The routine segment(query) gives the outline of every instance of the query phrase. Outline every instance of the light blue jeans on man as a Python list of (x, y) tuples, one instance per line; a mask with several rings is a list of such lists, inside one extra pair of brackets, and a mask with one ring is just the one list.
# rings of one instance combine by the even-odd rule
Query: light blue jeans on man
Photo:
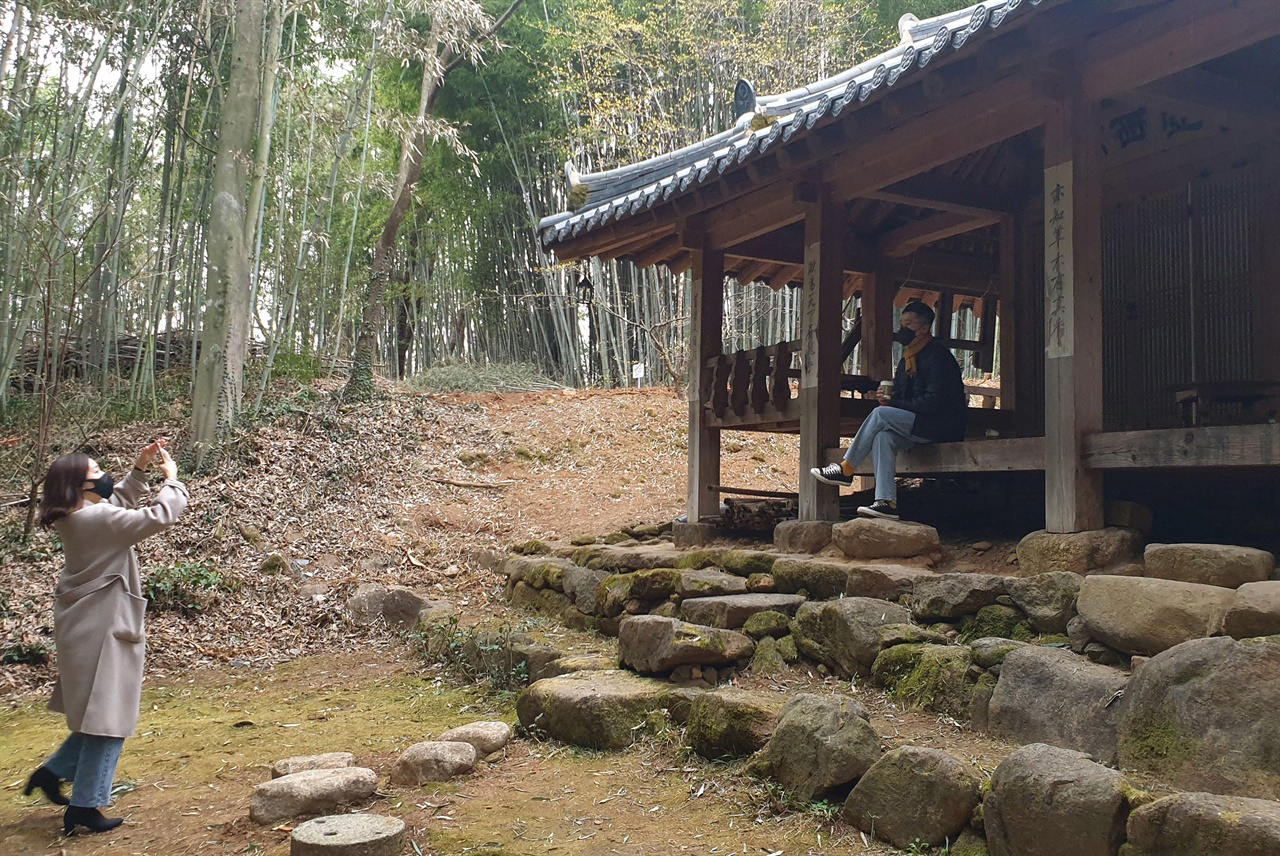
[(916, 418), (912, 411), (885, 405), (875, 408), (860, 427), (843, 458), (856, 468), (871, 455), (873, 461), (875, 480), (875, 499), (897, 502), (896, 467), (896, 456), (898, 452), (931, 441), (910, 434)]
[(63, 780), (74, 782), (70, 803), (73, 807), (98, 808), (108, 805), (116, 768), (124, 742), (123, 738), (97, 736), (73, 732), (50, 758), (45, 761), (44, 767)]

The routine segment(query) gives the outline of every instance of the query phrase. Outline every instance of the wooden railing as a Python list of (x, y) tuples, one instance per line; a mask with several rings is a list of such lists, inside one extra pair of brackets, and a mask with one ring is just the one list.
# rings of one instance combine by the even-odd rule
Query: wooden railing
[(719, 356), (706, 361), (703, 366), (706, 380), (704, 387), (710, 389), (708, 406), (713, 420), (721, 424), (754, 424), (795, 418), (790, 414), (792, 397), (789, 379), (799, 376), (799, 370), (792, 368), (795, 342), (782, 342), (777, 344)]

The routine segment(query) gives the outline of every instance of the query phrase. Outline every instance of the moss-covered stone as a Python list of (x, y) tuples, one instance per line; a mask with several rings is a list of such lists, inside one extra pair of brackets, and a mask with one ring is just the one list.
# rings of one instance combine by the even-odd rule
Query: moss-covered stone
[(519, 542), (511, 545), (510, 550), (515, 553), (523, 555), (542, 555), (550, 553), (550, 549), (547, 544), (539, 540), (534, 539), (529, 541)]
[(632, 536), (624, 532), (613, 532), (604, 536), (602, 540), (605, 545), (615, 545), (632, 540)]
[(1182, 767), (1195, 759), (1201, 749), (1199, 741), (1187, 734), (1172, 721), (1154, 716), (1136, 716), (1126, 721), (1126, 726), (1120, 736), (1121, 750), (1127, 760), (1139, 763), (1144, 767), (1158, 771), (1167, 767)]
[(596, 536), (584, 533), (574, 536), (570, 542), (573, 546), (579, 547), (592, 545), (596, 543)]
[(767, 610), (750, 616), (743, 626), (743, 632), (755, 639), (761, 639), (765, 637), (779, 638), (789, 634), (790, 617), (780, 612), (773, 610)]
[(681, 569), (700, 569), (720, 566), (720, 558), (726, 551), (719, 549), (702, 549), (689, 552), (678, 561), (676, 566)]
[(772, 593), (776, 591), (776, 585), (774, 576), (772, 574), (754, 573), (747, 576), (747, 586), (748, 590), (754, 593)]
[(967, 648), (956, 646), (923, 645), (918, 662), (911, 672), (897, 682), (893, 694), (907, 704), (964, 719), (968, 717), (973, 687), (967, 676), (971, 657)]
[(925, 643), (897, 645), (884, 649), (877, 657), (872, 667), (872, 679), (877, 686), (892, 689), (917, 666), (925, 648)]
[(593, 560), (601, 560), (603, 552), (599, 545), (588, 545), (575, 550), (569, 557), (574, 564), (588, 568)]
[(963, 641), (987, 637), (995, 637), (1027, 641), (1034, 636), (1022, 613), (1015, 608), (999, 604), (995, 604), (981, 608), (975, 617), (965, 623), (961, 637)]
[(756, 675), (776, 675), (786, 671), (787, 665), (780, 652), (777, 640), (770, 636), (765, 636), (758, 643), (750, 665), (750, 671)]
[(946, 852), (950, 856), (991, 856), (985, 839), (971, 830), (965, 830)]
[(695, 752), (711, 760), (727, 757), (742, 757), (750, 755), (763, 747), (777, 726), (786, 698), (780, 694), (726, 688), (700, 695), (693, 701), (687, 727), (688, 740)]
[(724, 571), (749, 578), (752, 574), (771, 574), (777, 555), (755, 551), (737, 550), (730, 550), (723, 553), (719, 563)]
[(926, 643), (935, 644), (948, 644), (949, 640), (946, 636), (937, 632), (911, 624), (890, 624), (878, 628), (882, 647), (886, 648), (908, 644)]
[(631, 534), (637, 538), (654, 538), (660, 536), (664, 530), (664, 524), (645, 524), (631, 528)]
[(784, 661), (789, 664), (794, 664), (800, 661), (801, 657), (793, 635), (788, 635), (778, 639), (778, 649)]
[(622, 613), (628, 601), (646, 601), (659, 602), (667, 599), (677, 591), (680, 580), (680, 572), (674, 569), (665, 568), (610, 575), (599, 584), (596, 594), (597, 609), (603, 616), (613, 618)]
[(530, 586), (540, 589), (552, 589), (563, 593), (564, 583), (564, 570), (563, 566), (550, 562), (546, 562), (524, 573), (523, 581)]

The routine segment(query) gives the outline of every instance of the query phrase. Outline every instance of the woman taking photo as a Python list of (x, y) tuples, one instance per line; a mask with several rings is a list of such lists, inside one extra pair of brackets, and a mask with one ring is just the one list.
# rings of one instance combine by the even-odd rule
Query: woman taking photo
[[(38, 788), (55, 804), (65, 805), (64, 832), (69, 835), (80, 825), (95, 833), (117, 828), (124, 820), (104, 817), (99, 809), (108, 804), (115, 770), (125, 738), (133, 736), (138, 719), (144, 660), (144, 600), (134, 544), (171, 526), (185, 509), (189, 496), (161, 439), (143, 448), (132, 471), (118, 485), (86, 454), (69, 454), (55, 460), (44, 480), (40, 523), (55, 528), (62, 542), (65, 564), (57, 583), (54, 606), (54, 631), (59, 675), (49, 707), (65, 714), (71, 733), (62, 746), (31, 775), (24, 792), (28, 795)], [(139, 507), (150, 494), (146, 470), (158, 462), (165, 484), (150, 503)], [(74, 782), (69, 801), (60, 790), (63, 781)]]

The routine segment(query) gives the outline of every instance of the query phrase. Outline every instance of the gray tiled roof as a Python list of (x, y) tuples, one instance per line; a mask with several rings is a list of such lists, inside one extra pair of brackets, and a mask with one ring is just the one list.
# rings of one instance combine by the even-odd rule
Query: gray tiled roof
[(948, 49), (959, 50), (984, 28), (999, 28), (1011, 15), (1041, 4), (1042, 0), (984, 0), (964, 9), (921, 21), (907, 14), (899, 21), (900, 43), (896, 47), (829, 78), (788, 92), (756, 99), (756, 112), (777, 120), (768, 126), (751, 132), (752, 112), (741, 115), (733, 128), (679, 150), (606, 171), (576, 176), (570, 163), (565, 165), (571, 186), (580, 182), (589, 189), (583, 206), (544, 218), (539, 224), (539, 235), (545, 247), (640, 213), (715, 178), (736, 166), (814, 127), (822, 119), (836, 116), (864, 101), (882, 87), (892, 87), (924, 69), (934, 57)]

